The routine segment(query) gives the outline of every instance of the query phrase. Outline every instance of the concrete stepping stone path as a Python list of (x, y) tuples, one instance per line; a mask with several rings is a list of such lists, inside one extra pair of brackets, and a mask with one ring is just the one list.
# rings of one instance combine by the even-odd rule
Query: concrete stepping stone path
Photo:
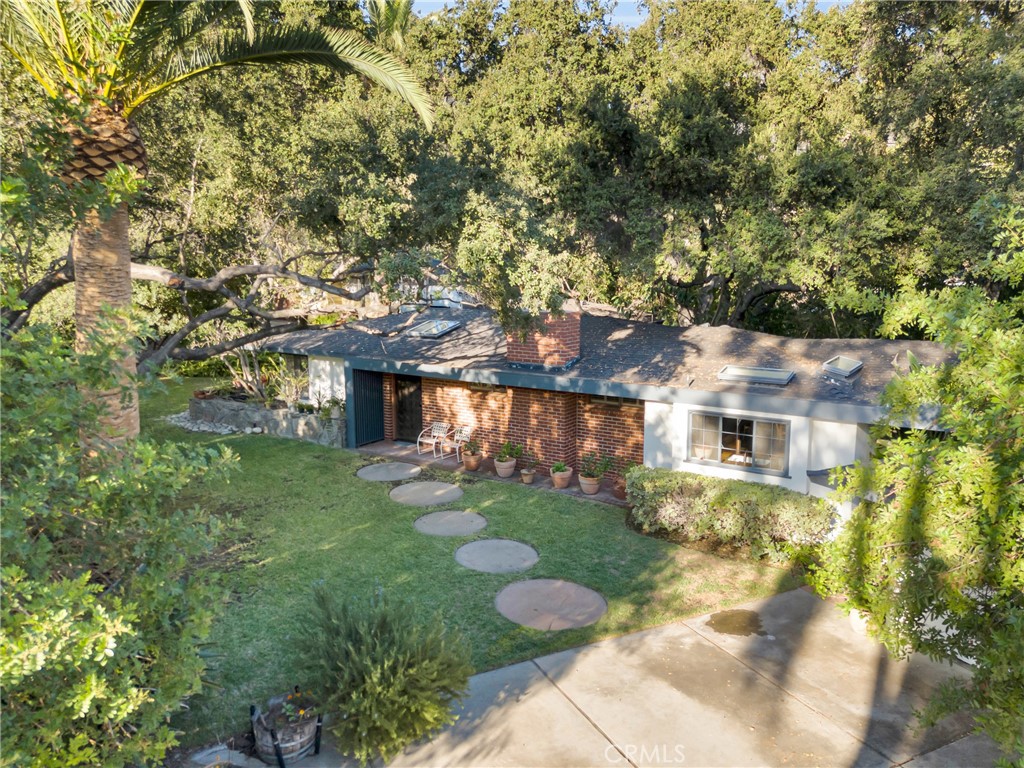
[(477, 513), (461, 511), (447, 510), (430, 513), (419, 518), (414, 523), (415, 528), (422, 533), (435, 536), (456, 537), (471, 535), (484, 528), (487, 524), (487, 520)]
[(388, 482), (409, 480), (418, 476), (422, 472), (421, 467), (416, 465), (402, 462), (388, 462), (390, 463), (372, 464), (364, 467), (357, 471), (357, 477), (367, 481)]
[(453, 503), (463, 496), (463, 490), (454, 484), (439, 482), (416, 482), (398, 486), (390, 491), (390, 497), (394, 502), (415, 506), (429, 506)]
[(489, 573), (509, 573), (527, 570), (539, 560), (538, 552), (527, 544), (507, 539), (483, 539), (463, 545), (455, 553), (455, 558), (458, 563), (472, 570)]
[(510, 584), (499, 593), (495, 601), (496, 608), (505, 617), (518, 624), (540, 630), (561, 630), (588, 626), (597, 622), (607, 612), (607, 603), (599, 593), (576, 583), (552, 579), (533, 579)]

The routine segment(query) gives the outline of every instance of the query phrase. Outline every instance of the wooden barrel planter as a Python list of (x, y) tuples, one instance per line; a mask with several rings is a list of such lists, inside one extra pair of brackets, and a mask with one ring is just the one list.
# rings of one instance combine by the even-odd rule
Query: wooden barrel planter
[[(290, 694), (284, 694), (271, 698), (267, 704), (267, 712), (261, 712), (257, 706), (250, 706), (252, 733), (257, 757), (266, 764), (286, 768), (310, 754), (319, 754), (322, 729), (323, 715), (319, 714), (291, 719), (285, 715), (283, 706), (289, 698)], [(297, 687), (295, 694), (300, 694)]]

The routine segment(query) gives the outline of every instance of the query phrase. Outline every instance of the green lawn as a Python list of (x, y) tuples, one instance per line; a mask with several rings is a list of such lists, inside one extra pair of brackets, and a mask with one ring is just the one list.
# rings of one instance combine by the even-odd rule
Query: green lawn
[[(194, 744), (225, 737), (245, 729), (249, 705), (294, 685), (292, 641), (311, 605), (311, 584), (322, 580), (339, 595), (365, 595), (379, 585), (393, 595), (409, 599), (423, 612), (439, 611), (470, 638), (477, 671), (671, 621), (789, 589), (799, 583), (792, 575), (764, 564), (726, 560), (635, 533), (625, 523), (622, 509), (517, 485), (456, 477), (466, 494), (454, 507), (485, 515), (489, 525), (474, 538), (505, 537), (527, 542), (539, 551), (540, 559), (527, 576), (568, 579), (596, 589), (608, 600), (609, 612), (596, 625), (575, 631), (545, 632), (523, 628), (504, 619), (492, 606), (496, 593), (507, 584), (526, 577), (522, 574), (484, 574), (461, 568), (452, 557), (455, 549), (467, 540), (430, 537), (416, 532), (412, 523), (425, 510), (396, 504), (387, 497), (392, 484), (364, 482), (354, 474), (371, 460), (356, 453), (263, 436), (216, 436), (188, 434), (157, 418), (183, 410), (190, 391), (203, 384), (192, 380), (143, 401), (144, 432), (150, 436), (194, 443), (226, 443), (240, 456), (240, 468), (227, 483), (209, 484), (194, 490), (193, 500), (236, 519), (235, 532), (213, 564), (233, 595), (214, 631), (211, 680), (221, 687), (189, 701), (190, 711), (179, 722), (184, 742)], [(454, 479), (440, 472), (430, 479)]]

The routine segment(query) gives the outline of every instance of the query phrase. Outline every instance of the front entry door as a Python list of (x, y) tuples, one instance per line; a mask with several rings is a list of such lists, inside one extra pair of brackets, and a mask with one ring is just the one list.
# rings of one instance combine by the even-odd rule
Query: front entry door
[(423, 428), (422, 421), (422, 391), (421, 378), (396, 375), (395, 379), (396, 393), (396, 428), (395, 439), (400, 441), (415, 442)]

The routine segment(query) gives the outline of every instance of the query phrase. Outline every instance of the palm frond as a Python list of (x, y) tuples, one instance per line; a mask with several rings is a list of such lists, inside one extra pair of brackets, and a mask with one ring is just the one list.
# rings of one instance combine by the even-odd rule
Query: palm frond
[(143, 0), (144, 12), (140, 16), (132, 36), (132, 44), (125, 50), (122, 68), (127, 80), (139, 78), (146, 80), (154, 79), (155, 73), (163, 71), (174, 57), (179, 57), (193, 45), (199, 36), (222, 19), (241, 9), (245, 23), (247, 40), (255, 33), (254, 27), (250, 32), (251, 6), (242, 0), (232, 0), (228, 2), (196, 2), (192, 0)]
[(407, 69), (392, 56), (355, 34), (345, 31), (322, 31), (276, 28), (257, 31), (252, 42), (239, 32), (227, 31), (187, 52), (178, 52), (168, 58), (159, 70), (152, 71), (139, 79), (125, 96), (125, 115), (129, 114), (144, 102), (173, 85), (201, 74), (229, 66), (303, 63), (324, 66), (342, 74), (361, 74), (373, 82), (398, 95), (414, 109), (429, 129), (433, 124), (433, 110), (429, 98), (421, 85)]
[(65, 55), (58, 37), (54, 34), (62, 25), (53, 6), (27, 0), (1, 0), (0, 5), (0, 43), (52, 97), (63, 91), (63, 84), (71, 79)]
[(378, 45), (390, 47), (396, 50), (401, 50), (404, 46), (404, 37), (410, 23), (412, 7), (412, 0), (369, 0), (367, 7), (373, 39)]

